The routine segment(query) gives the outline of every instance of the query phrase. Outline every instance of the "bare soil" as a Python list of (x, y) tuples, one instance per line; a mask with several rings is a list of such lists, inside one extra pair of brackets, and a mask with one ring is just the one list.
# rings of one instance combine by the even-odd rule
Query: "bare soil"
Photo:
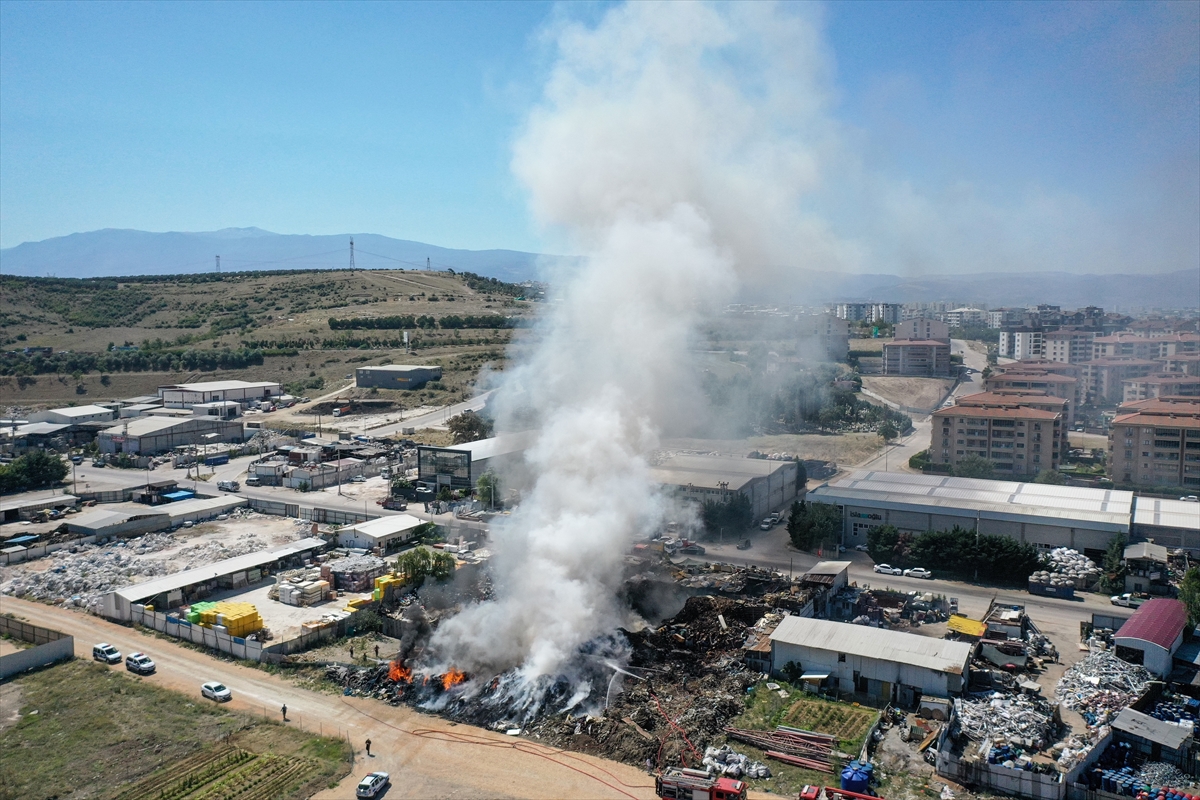
[(888, 376), (863, 376), (863, 387), (901, 406), (933, 410), (955, 383), (950, 379)]
[(801, 434), (783, 434), (751, 437), (736, 440), (718, 439), (674, 439), (663, 442), (663, 449), (680, 450), (693, 450), (743, 456), (754, 450), (767, 453), (788, 453), (802, 458), (836, 462), (840, 464), (856, 464), (880, 449), (880, 438), (874, 433), (848, 433), (835, 435)]

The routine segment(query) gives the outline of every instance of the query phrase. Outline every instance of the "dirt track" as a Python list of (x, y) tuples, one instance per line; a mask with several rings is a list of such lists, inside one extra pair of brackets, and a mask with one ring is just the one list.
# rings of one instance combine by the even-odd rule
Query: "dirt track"
[[(145, 649), (156, 661), (159, 671), (147, 679), (199, 699), (199, 684), (207, 680), (222, 680), (233, 692), (232, 708), (254, 713), (276, 715), (286, 702), (290, 721), (316, 733), (348, 735), (356, 750), (354, 770), (339, 786), (314, 796), (330, 800), (354, 797), (354, 786), (362, 776), (377, 769), (390, 772), (394, 781), (387, 797), (438, 798), (654, 798), (652, 778), (627, 765), (550, 748), (532, 741), (510, 737), (361, 698), (332, 696), (307, 691), (264, 671), (227, 662), (84, 614), (7, 597), (3, 598), (4, 611), (74, 636), (76, 656), (89, 659), (92, 645), (105, 640), (127, 653)], [(372, 757), (368, 758), (362, 750), (366, 738), (372, 739)]]

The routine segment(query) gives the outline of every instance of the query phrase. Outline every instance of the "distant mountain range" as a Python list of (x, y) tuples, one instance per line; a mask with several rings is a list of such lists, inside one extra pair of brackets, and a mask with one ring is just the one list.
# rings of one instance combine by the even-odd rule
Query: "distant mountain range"
[[(355, 265), (359, 268), (451, 269), (471, 272), (511, 282), (538, 279), (539, 254), (507, 250), (461, 250), (372, 234), (310, 235), (278, 234), (255, 228), (233, 228), (209, 232), (150, 232), (108, 229), (31, 242), (0, 250), (0, 274), (32, 276), (89, 277), (192, 273), (215, 270), (215, 256), (220, 254), (222, 271), (347, 268), (350, 263), (350, 238), (355, 241)], [(1025, 306), (1047, 303), (1072, 308), (1094, 305), (1110, 309), (1167, 308), (1200, 308), (1200, 267), (1175, 272), (1147, 275), (1120, 274), (1084, 275), (1056, 272), (1022, 273), (984, 273), (904, 277), (886, 274), (855, 274), (796, 271), (792, 285), (748, 292), (748, 301), (818, 303), (845, 301), (913, 302), (950, 301), (1004, 306)]]
[(149, 232), (120, 229), (106, 229), (26, 243), (0, 250), (0, 274), (68, 278), (192, 273), (216, 270), (216, 256), (220, 254), (222, 271), (349, 268), (351, 237), (355, 245), (355, 266), (361, 269), (396, 268), (467, 271), (515, 283), (536, 278), (538, 254), (506, 250), (470, 250), (452, 249), (373, 234), (313, 235), (278, 234), (252, 227), (203, 232)]

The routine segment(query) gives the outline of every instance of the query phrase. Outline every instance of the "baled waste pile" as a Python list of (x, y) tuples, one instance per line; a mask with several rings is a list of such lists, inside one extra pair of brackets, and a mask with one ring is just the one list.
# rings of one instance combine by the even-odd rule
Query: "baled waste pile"
[(1122, 709), (1132, 704), (1145, 690), (1153, 677), (1143, 666), (1130, 664), (1118, 658), (1109, 650), (1093, 652), (1067, 670), (1057, 684), (1056, 695), (1063, 705), (1079, 712), (1091, 728), (1105, 724)]
[(739, 779), (743, 777), (755, 779), (771, 777), (771, 772), (767, 766), (733, 750), (728, 744), (720, 747), (706, 747), (704, 758), (701, 763), (711, 775), (721, 775), (735, 779)]
[(1047, 558), (1050, 573), (1081, 581), (1083, 585), (1088, 585), (1100, 578), (1101, 570), (1091, 559), (1076, 550), (1070, 548), (1060, 547), (1052, 550)]
[(995, 745), (1011, 744), (1030, 750), (1042, 751), (1054, 738), (1055, 728), (1053, 708), (1044, 699), (1022, 695), (1011, 695), (997, 692), (984, 700), (955, 699), (958, 729), (970, 740), (980, 742), (987, 741)]

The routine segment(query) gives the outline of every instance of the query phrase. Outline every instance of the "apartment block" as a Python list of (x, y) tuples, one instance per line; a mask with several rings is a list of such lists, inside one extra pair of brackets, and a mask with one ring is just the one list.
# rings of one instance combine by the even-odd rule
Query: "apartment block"
[(889, 303), (840, 303), (835, 306), (835, 317), (849, 321), (868, 321), (878, 323), (894, 324), (900, 322), (902, 318), (903, 308), (901, 304)]
[(1175, 373), (1192, 376), (1200, 376), (1200, 353), (1184, 353), (1158, 359), (1162, 364), (1162, 372), (1167, 373)]
[(1001, 308), (988, 311), (987, 318), (987, 323), (989, 328), (998, 329), (1009, 327), (1016, 327), (1021, 325), (1023, 321), (1026, 309), (1022, 307), (1018, 308)]
[(1082, 383), (1080, 379), (1068, 374), (1059, 374), (1042, 367), (1021, 362), (993, 372), (984, 382), (984, 387), (987, 392), (1011, 391), (1038, 392), (1068, 400), (1076, 406), (1083, 401)]
[(1109, 450), (1110, 475), (1114, 482), (1192, 488), (1200, 487), (1200, 398), (1157, 398), (1121, 404), (1110, 429), (1108, 446)]
[(1064, 363), (1082, 363), (1093, 359), (1094, 347), (1093, 343), (1097, 335), (1095, 330), (1067, 329), (1063, 329), (1056, 331), (1047, 331), (1043, 337), (1044, 357), (1049, 360)]
[(1066, 424), (1061, 413), (1023, 406), (1018, 403), (999, 403), (977, 406), (960, 404), (934, 412), (929, 454), (932, 462), (956, 467), (967, 456), (979, 456), (992, 461), (999, 476), (1035, 476), (1040, 470), (1057, 470), (1061, 454), (1066, 446)]
[(981, 309), (968, 307), (959, 307), (946, 312), (943, 317), (944, 321), (951, 327), (961, 327), (973, 324), (986, 324), (988, 320), (988, 312)]
[(940, 340), (949, 343), (950, 339), (949, 325), (945, 322), (929, 318), (914, 318), (896, 323), (894, 330), (894, 339), (899, 340)]
[(1123, 380), (1123, 403), (1165, 397), (1200, 397), (1200, 376), (1191, 376), (1179, 374), (1153, 374), (1143, 377)]
[(1072, 400), (1054, 396), (1038, 391), (1001, 390), (992, 392), (983, 392), (958, 398), (957, 404), (962, 406), (991, 407), (1019, 406), (1062, 414), (1066, 424), (1064, 432), (1073, 425), (1074, 411), (1074, 404)]
[(1158, 336), (1143, 336), (1132, 333), (1118, 333), (1110, 336), (1098, 337), (1093, 341), (1092, 359), (1116, 357), (1147, 359), (1161, 358), (1180, 354), (1200, 352), (1200, 334), (1192, 333), (1171, 333)]
[(950, 373), (950, 342), (931, 339), (921, 340), (897, 340), (885, 343), (883, 349), (884, 374), (897, 376), (948, 377)]
[(799, 315), (797, 331), (802, 344), (807, 341), (815, 343), (825, 356), (833, 360), (845, 360), (849, 351), (849, 322), (829, 314)]
[(998, 352), (1000, 356), (1020, 360), (1032, 358), (1040, 358), (1044, 356), (1044, 332), (1042, 328), (1023, 327), (1002, 329), (1000, 333)]
[(1158, 372), (1159, 362), (1142, 358), (1126, 357), (1105, 357), (1083, 363), (1083, 382), (1087, 401), (1098, 405), (1122, 403), (1124, 399), (1124, 383), (1128, 380), (1145, 377)]

